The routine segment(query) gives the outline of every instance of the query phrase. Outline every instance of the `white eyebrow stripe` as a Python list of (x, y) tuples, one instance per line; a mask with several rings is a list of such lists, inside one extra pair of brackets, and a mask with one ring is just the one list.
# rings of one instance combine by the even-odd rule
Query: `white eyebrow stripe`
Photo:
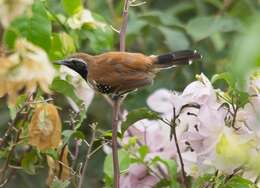
[(82, 59), (76, 58), (69, 58), (68, 61), (78, 61), (85, 64), (87, 63)]

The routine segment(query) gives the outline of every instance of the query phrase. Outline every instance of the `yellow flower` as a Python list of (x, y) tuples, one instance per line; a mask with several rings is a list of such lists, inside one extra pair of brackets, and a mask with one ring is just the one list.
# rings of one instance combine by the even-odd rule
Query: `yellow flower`
[(68, 147), (66, 146), (63, 151), (62, 150), (60, 155), (61, 161), (55, 161), (52, 157), (48, 156), (47, 157), (47, 161), (49, 168), (48, 178), (47, 181), (47, 185), (51, 185), (55, 176), (59, 178), (59, 179), (63, 181), (69, 179), (70, 177), (70, 169), (68, 159)]
[(59, 145), (61, 141), (61, 121), (58, 112), (56, 108), (53, 104), (44, 103), (38, 105), (32, 117), (32, 119), (29, 125), (29, 142), (30, 144), (35, 146), (41, 150), (52, 149), (57, 148)]
[(22, 14), (26, 9), (29, 6), (33, 3), (33, 0), (0, 0), (0, 18), (2, 25), (6, 28), (14, 18)]
[(38, 85), (45, 92), (50, 93), (48, 87), (51, 83), (55, 75), (55, 71), (51, 64), (45, 51), (40, 48), (35, 46), (24, 39), (18, 39), (16, 43), (16, 52), (7, 57), (0, 57), (0, 62), (1, 66), (0, 73), (0, 97), (6, 94), (9, 95), (9, 102), (14, 103), (19, 92), (23, 89), (27, 93), (32, 93)]

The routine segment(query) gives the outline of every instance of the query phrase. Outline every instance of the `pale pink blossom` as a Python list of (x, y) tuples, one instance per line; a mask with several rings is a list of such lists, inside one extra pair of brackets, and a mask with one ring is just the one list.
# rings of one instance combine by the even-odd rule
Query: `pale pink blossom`
[(140, 164), (131, 164), (129, 168), (128, 173), (120, 177), (120, 187), (123, 188), (150, 188), (155, 186), (160, 180), (158, 177), (151, 175), (149, 173), (147, 169), (144, 165)]

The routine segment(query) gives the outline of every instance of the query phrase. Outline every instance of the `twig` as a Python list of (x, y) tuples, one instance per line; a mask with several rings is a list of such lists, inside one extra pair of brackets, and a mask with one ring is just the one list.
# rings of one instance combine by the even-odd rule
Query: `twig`
[[(12, 145), (7, 157), (7, 158), (3, 166), (0, 170), (0, 182), (1, 186), (8, 182), (8, 178), (5, 178), (6, 173), (9, 167), (9, 162), (10, 162), (13, 155), (13, 153), (17, 144), (19, 141), (21, 132), (22, 132), (21, 128), (19, 128), (16, 135), (14, 142), (14, 144)], [(3, 144), (6, 142), (11, 130), (15, 127), (18, 120), (19, 120), (20, 116), (21, 115), (23, 110), (27, 108), (27, 112), (23, 121), (23, 124), (28, 120), (30, 112), (30, 108), (26, 103), (27, 101), (31, 101), (33, 96), (33, 93), (30, 93), (27, 98), (25, 103), (23, 105), (18, 111), (14, 119), (10, 125), (9, 125), (8, 129), (5, 134), (4, 137), (2, 144)]]
[(93, 155), (102, 148), (105, 147), (103, 146), (109, 143), (107, 142), (99, 146), (89, 154), (91, 158), (92, 154)]
[[(114, 188), (119, 188), (120, 176), (120, 170), (118, 158), (117, 138), (118, 127), (119, 121), (120, 108), (120, 104), (123, 100), (120, 99), (120, 96), (115, 96), (113, 99), (113, 104), (112, 126), (112, 151), (113, 161), (114, 181)], [(129, 4), (129, 0), (125, 0), (123, 11), (123, 21), (120, 30), (120, 51), (125, 51), (125, 40), (127, 27), (128, 21), (128, 14)]]
[(182, 175), (184, 187), (186, 188), (190, 187), (188, 185), (186, 174), (184, 169), (184, 165), (180, 149), (178, 142), (176, 131), (176, 119), (177, 115), (176, 117), (176, 111), (174, 107), (173, 110), (173, 114), (172, 127), (172, 131), (176, 147), (178, 156), (180, 161)]
[(112, 122), (112, 150), (113, 162), (114, 180), (114, 186), (115, 188), (119, 188), (120, 169), (119, 166), (118, 155), (117, 138), (118, 127), (119, 121), (120, 103), (120, 98), (118, 97), (114, 97), (113, 102), (114, 103), (113, 107)]
[(80, 179), (79, 183), (78, 188), (83, 188), (83, 181), (86, 174), (86, 172), (89, 160), (91, 155), (90, 156), (92, 149), (93, 145), (96, 138), (96, 124), (92, 124), (91, 129), (92, 127), (92, 135), (91, 139), (87, 152), (84, 164), (80, 178)]
[(235, 127), (235, 126), (237, 114), (239, 108), (234, 102), (234, 97), (232, 94), (231, 108), (232, 106), (233, 113), (233, 117), (231, 125), (231, 127), (235, 129), (236, 131), (240, 129)]
[(125, 40), (127, 27), (128, 19), (128, 14), (129, 4), (129, 0), (125, 0), (123, 12), (123, 20), (120, 30), (120, 51), (125, 51)]
[(63, 22), (62, 24), (62, 22), (57, 15), (50, 10), (46, 5), (45, 7), (46, 9), (49, 13), (57, 22), (62, 28), (65, 32), (69, 34), (69, 30)]

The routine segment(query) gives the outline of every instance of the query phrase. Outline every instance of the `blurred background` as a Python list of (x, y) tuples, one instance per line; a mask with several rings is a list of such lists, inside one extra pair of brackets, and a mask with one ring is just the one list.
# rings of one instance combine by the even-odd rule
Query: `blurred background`
[[(158, 74), (153, 85), (133, 93), (129, 94), (123, 106), (129, 111), (136, 108), (146, 106), (146, 98), (154, 91), (159, 88), (165, 88), (180, 91), (190, 82), (195, 79), (195, 75), (202, 72), (210, 78), (214, 74), (232, 70), (234, 67), (237, 76), (240, 76), (241, 71), (257, 65), (253, 63), (242, 61), (252, 56), (251, 52), (259, 57), (260, 33), (259, 27), (260, 0), (162, 0), (146, 0), (144, 5), (129, 8), (129, 18), (126, 41), (126, 50), (132, 52), (140, 52), (146, 54), (161, 54), (176, 50), (187, 49), (197, 49), (203, 56), (203, 60), (188, 66), (163, 71)], [(95, 18), (105, 23), (109, 26), (106, 31), (96, 28), (86, 27), (79, 31), (71, 32), (71, 36), (75, 39), (76, 47), (77, 51), (87, 52), (91, 54), (97, 54), (108, 51), (114, 51), (119, 49), (119, 36), (112, 28), (119, 29), (122, 19), (123, 0), (82, 0), (85, 9), (89, 9)], [(110, 129), (111, 125), (111, 107), (103, 97), (97, 94), (88, 109), (87, 116), (83, 124), (97, 122), (99, 127), (105, 130)], [(103, 162), (105, 157), (104, 151), (99, 151), (91, 160), (87, 174), (86, 187), (101, 187)], [(37, 187), (44, 187), (44, 180), (41, 180), (47, 175), (47, 169), (40, 171), (38, 176), (30, 176), (23, 173), (15, 175), (8, 187), (30, 188)], [(10, 118), (8, 109), (5, 98), (0, 98), (0, 135), (2, 135)], [(67, 118), (68, 112), (71, 108), (66, 99), (61, 95), (54, 95), (56, 105), (62, 108), (60, 112), (64, 123)], [(50, 11), (59, 16), (66, 15), (63, 9), (62, 1), (56, 0), (46, 0), (44, 2)], [(59, 24), (54, 22), (52, 28), (53, 32), (62, 30)], [(81, 127), (82, 131), (87, 135), (90, 133), (86, 125)], [(4, 28), (2, 25), (0, 33), (2, 41), (7, 40), (3, 35)], [(52, 60), (59, 58), (52, 54), (49, 55)], [(68, 127), (65, 122), (63, 125), (65, 130)], [(80, 154), (80, 160), (85, 156)], [(137, 1), (138, 4), (143, 1)], [(38, 182), (42, 182), (41, 186)], [(241, 59), (241, 54), (244, 55)], [(15, 1), (13, 5), (16, 6)]]

